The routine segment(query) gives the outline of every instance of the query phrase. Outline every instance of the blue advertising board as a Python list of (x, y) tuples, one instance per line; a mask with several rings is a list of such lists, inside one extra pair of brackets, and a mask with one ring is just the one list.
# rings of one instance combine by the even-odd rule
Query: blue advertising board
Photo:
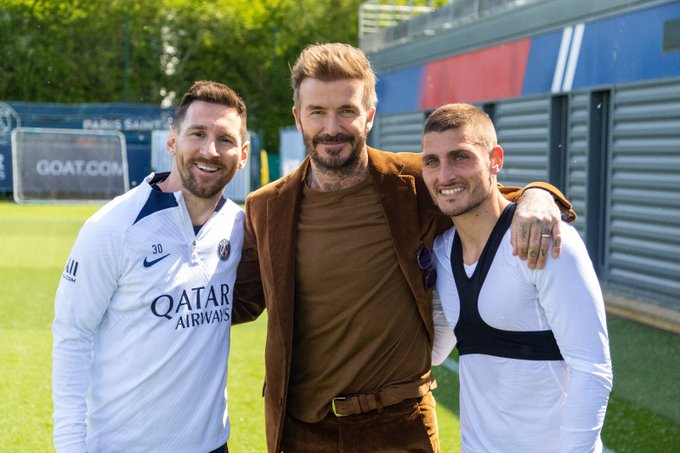
[(167, 130), (174, 116), (174, 109), (151, 105), (127, 104), (65, 104), (14, 102), (0, 102), (0, 193), (10, 193), (13, 189), (11, 132), (17, 127), (78, 129), (118, 131), (125, 135), (130, 187), (138, 185), (151, 170), (151, 139), (153, 130)]

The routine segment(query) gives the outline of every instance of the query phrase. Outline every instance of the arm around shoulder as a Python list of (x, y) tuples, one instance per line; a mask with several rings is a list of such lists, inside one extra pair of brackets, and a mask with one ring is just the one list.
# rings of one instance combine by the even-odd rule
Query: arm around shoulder
[(560, 219), (571, 222), (577, 217), (570, 203), (563, 195), (560, 190), (548, 183), (535, 182), (529, 184), (523, 188), (499, 186), (499, 189), (506, 199), (517, 202), (517, 207), (513, 220), (512, 241), (514, 254), (527, 261), (529, 269), (542, 269), (545, 265), (547, 259), (549, 247), (552, 241), (552, 257), (557, 258), (560, 253), (561, 238), (560, 233)]
[(505, 198), (513, 202), (518, 202), (524, 193), (530, 189), (540, 189), (546, 191), (551, 194), (562, 214), (562, 219), (571, 223), (576, 219), (576, 214), (571, 203), (558, 188), (547, 182), (532, 182), (521, 188), (514, 186), (507, 186), (499, 185), (499, 189)]

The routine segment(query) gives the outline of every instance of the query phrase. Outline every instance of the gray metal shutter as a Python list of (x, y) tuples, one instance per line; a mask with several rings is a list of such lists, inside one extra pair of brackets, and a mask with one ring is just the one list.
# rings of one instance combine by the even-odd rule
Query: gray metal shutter
[(577, 215), (577, 219), (573, 224), (586, 242), (587, 239), (585, 233), (586, 215), (586, 199), (588, 151), (588, 126), (589, 92), (575, 93), (570, 96), (569, 104), (568, 143), (567, 147), (565, 196), (570, 200)]
[(625, 288), (646, 290), (669, 301), (673, 308), (680, 309), (680, 79), (617, 87), (613, 92), (613, 112), (610, 125), (611, 139), (609, 162), (609, 217), (606, 233), (606, 260), (608, 283)]
[(373, 133), (371, 144), (377, 148), (386, 151), (399, 152), (403, 151), (412, 152), (420, 152), (425, 113), (421, 111), (401, 114), (389, 115), (380, 116), (377, 120)]
[(505, 151), (504, 167), (499, 176), (499, 181), (505, 185), (513, 185), (522, 186), (533, 181), (548, 181), (549, 129), (550, 97), (544, 96), (508, 100), (496, 102), (494, 123), (497, 131), (498, 142)]

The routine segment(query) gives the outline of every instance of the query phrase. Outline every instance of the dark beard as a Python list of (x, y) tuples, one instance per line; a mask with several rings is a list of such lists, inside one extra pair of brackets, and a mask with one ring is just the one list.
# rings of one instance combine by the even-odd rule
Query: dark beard
[(237, 166), (234, 166), (229, 173), (228, 173), (211, 185), (200, 185), (192, 176), (191, 172), (187, 172), (186, 174), (181, 174), (182, 183), (185, 189), (198, 198), (211, 199), (223, 191), (226, 186), (233, 178), (237, 170)]
[[(366, 142), (366, 136), (355, 137), (348, 134), (338, 134), (334, 136), (326, 135), (315, 136), (311, 138), (302, 132), (305, 146), (318, 171), (322, 171), (338, 172), (342, 174), (351, 174), (359, 161)], [(320, 143), (331, 142), (336, 142), (339, 141), (344, 141), (350, 144), (352, 148), (349, 156), (343, 159), (338, 156), (321, 157), (316, 150), (316, 145)]]

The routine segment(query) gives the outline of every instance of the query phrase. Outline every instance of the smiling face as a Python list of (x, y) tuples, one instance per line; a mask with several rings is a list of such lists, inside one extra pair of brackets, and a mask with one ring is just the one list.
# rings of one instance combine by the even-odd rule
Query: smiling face
[(423, 135), (423, 149), (422, 153), (423, 171), (423, 178), (433, 199), (442, 212), (451, 217), (459, 216), (471, 212), (488, 200), (493, 200), (491, 196), (496, 187), (496, 176), (502, 167), (503, 152), (500, 146), (494, 146), (490, 149), (485, 148), (467, 126), (438, 132), (428, 132)]
[(187, 192), (198, 198), (211, 199), (220, 196), (227, 183), (231, 181), (237, 170), (243, 168), (247, 159), (248, 145), (241, 139), (242, 119), (234, 108), (218, 104), (201, 101), (194, 101), (189, 106), (181, 123), (171, 130), (171, 134), (167, 144), (170, 154), (174, 157), (173, 172), (177, 172), (180, 178), (183, 192)]
[(356, 165), (362, 153), (366, 153), (366, 139), (372, 125), (375, 112), (375, 108), (366, 109), (364, 95), (364, 83), (358, 79), (342, 79), (331, 81), (324, 81), (313, 78), (305, 78), (301, 83), (298, 91), (299, 101), (293, 109), (297, 127), (303, 135), (304, 142), (314, 167), (321, 171), (351, 171)]

